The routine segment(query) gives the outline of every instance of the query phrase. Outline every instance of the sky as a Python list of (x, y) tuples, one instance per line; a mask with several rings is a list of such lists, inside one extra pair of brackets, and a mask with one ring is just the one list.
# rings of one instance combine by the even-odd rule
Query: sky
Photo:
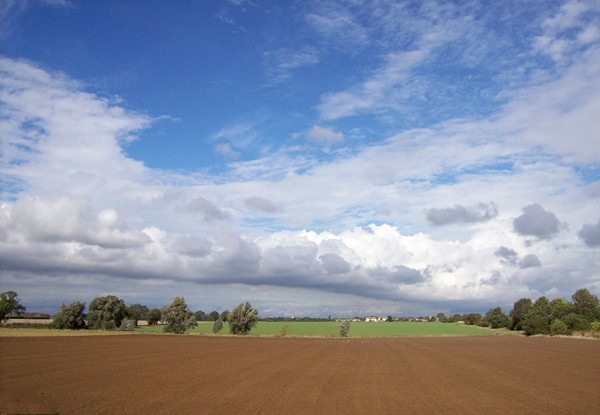
[(518, 298), (568, 298), (580, 287), (600, 295), (600, 1), (263, 1), (134, 1), (6, 0), (0, 4), (0, 290), (15, 290), (29, 311), (55, 312), (61, 302), (85, 301), (108, 294), (157, 308), (182, 295), (192, 310), (224, 310), (249, 300), (263, 316), (414, 316), (444, 313), (483, 312), (500, 305), (507, 313)]

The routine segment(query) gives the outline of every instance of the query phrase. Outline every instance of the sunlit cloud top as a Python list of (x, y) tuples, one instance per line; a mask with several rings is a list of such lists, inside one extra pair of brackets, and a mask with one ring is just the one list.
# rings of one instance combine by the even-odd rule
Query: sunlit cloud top
[(579, 287), (600, 293), (600, 120), (600, 8), (594, 0), (541, 3), (383, 2), (195, 2), (180, 4), (113, 2), (7, 2), (0, 7), (2, 47), (0, 61), (0, 171), (2, 183), (0, 206), (1, 288), (17, 291), (29, 309), (54, 311), (62, 301), (88, 301), (100, 294), (116, 294), (127, 301), (159, 306), (182, 294), (193, 309), (225, 309), (248, 299), (265, 315), (418, 315), (509, 307), (521, 297), (568, 297)]

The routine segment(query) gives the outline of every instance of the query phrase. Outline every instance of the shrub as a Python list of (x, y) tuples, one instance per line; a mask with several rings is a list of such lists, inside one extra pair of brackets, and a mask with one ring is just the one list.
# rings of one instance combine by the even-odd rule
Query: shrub
[(542, 316), (533, 316), (525, 319), (522, 323), (522, 328), (527, 336), (531, 335), (544, 334), (550, 334), (550, 329), (549, 318)]
[(592, 336), (598, 336), (600, 333), (600, 321), (595, 321), (591, 323)]
[(228, 317), (230, 333), (238, 335), (247, 335), (256, 324), (257, 320), (258, 310), (252, 307), (250, 303), (246, 302), (247, 303), (242, 303), (237, 306), (229, 313)]
[(222, 319), (220, 318), (218, 318), (218, 319), (214, 321), (212, 330), (214, 334), (218, 334), (223, 328), (224, 323)]
[(341, 323), (340, 328), (340, 336), (343, 337), (347, 337), (349, 333), (350, 329), (350, 323), (349, 321), (345, 321)]
[(579, 315), (574, 313), (570, 313), (564, 317), (563, 322), (573, 331), (581, 331), (582, 333), (590, 328), (591, 323), (583, 317)]
[(52, 326), (57, 329), (70, 329), (74, 330), (87, 328), (85, 320), (86, 316), (84, 313), (85, 303), (77, 302), (76, 301), (71, 303), (67, 308), (64, 303), (60, 305), (61, 309), (59, 312), (54, 315)]
[(571, 331), (568, 327), (563, 321), (559, 319), (556, 319), (552, 321), (550, 328), (551, 334), (552, 336), (561, 335), (570, 335)]
[(286, 325), (282, 326), (279, 333), (280, 337), (285, 337), (287, 333), (288, 327), (289, 326)]
[(121, 323), (120, 328), (120, 330), (125, 331), (133, 331), (136, 327), (136, 320), (133, 318), (124, 318)]

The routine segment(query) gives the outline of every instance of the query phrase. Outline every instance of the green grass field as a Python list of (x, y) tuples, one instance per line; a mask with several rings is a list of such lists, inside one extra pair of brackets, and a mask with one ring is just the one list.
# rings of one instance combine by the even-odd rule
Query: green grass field
[[(451, 323), (423, 322), (385, 322), (377, 323), (355, 322), (350, 325), (349, 337), (378, 337), (401, 336), (476, 336), (497, 335), (499, 332), (484, 328)], [(282, 327), (287, 326), (286, 336), (305, 336), (338, 337), (340, 322), (270, 322), (262, 321), (251, 331), (250, 335), (277, 336), (281, 335)], [(192, 333), (212, 334), (212, 322), (200, 322), (198, 327), (187, 332)], [(163, 333), (163, 326), (156, 326), (152, 327), (139, 327), (135, 332), (152, 333)], [(229, 334), (228, 326), (226, 323), (220, 335)]]

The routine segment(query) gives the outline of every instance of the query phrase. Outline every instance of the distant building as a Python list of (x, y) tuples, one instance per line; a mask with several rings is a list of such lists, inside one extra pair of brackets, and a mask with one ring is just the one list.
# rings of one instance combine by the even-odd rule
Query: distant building
[(365, 318), (365, 322), (382, 322), (387, 321), (387, 318), (382, 317), (378, 317), (370, 316)]

